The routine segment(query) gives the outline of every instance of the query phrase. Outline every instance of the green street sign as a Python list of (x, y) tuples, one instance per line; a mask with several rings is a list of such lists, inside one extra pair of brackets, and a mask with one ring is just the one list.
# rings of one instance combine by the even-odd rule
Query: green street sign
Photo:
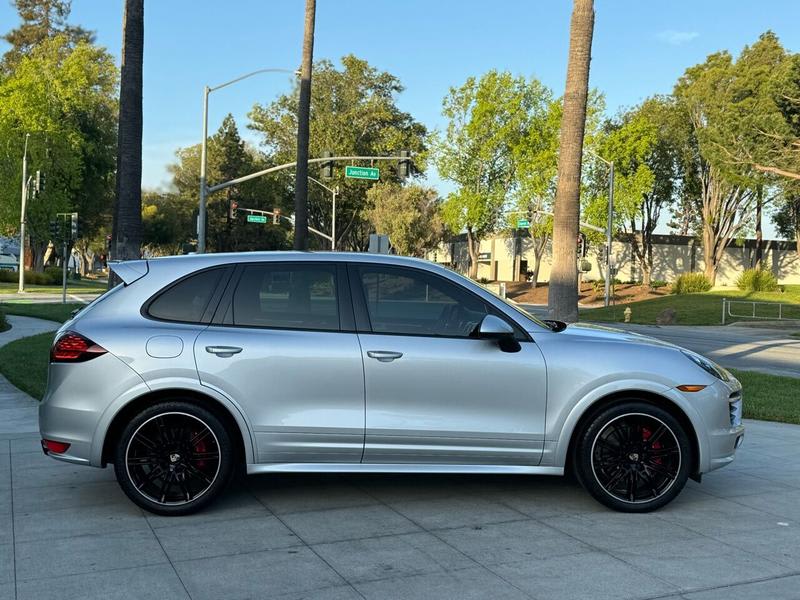
[(370, 167), (346, 166), (345, 171), (345, 177), (350, 178), (373, 180), (379, 180), (379, 169)]
[(517, 228), (521, 229), (524, 228), (529, 228), (530, 224), (529, 220), (525, 219), (519, 219), (517, 222)]
[(248, 214), (247, 217), (247, 222), (254, 223), (267, 223), (267, 217), (264, 215), (252, 214)]

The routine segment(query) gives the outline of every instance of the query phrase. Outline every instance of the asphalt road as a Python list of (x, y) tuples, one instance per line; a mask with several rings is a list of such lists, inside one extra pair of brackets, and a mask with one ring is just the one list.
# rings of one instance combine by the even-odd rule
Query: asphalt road
[[(608, 326), (646, 335), (678, 345), (702, 354), (728, 368), (751, 370), (780, 375), (800, 378), (800, 338), (791, 337), (786, 330), (747, 327), (738, 325), (728, 326), (666, 326), (623, 324), (608, 324)], [(526, 309), (542, 317), (546, 317), (546, 307), (524, 305)]]

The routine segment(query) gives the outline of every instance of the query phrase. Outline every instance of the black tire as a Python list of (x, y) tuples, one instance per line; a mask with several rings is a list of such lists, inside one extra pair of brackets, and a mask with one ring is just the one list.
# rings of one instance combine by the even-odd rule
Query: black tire
[(118, 483), (129, 498), (141, 508), (160, 515), (176, 516), (191, 514), (205, 507), (223, 492), (234, 470), (234, 449), (230, 434), (221, 422), (212, 412), (189, 402), (177, 400), (160, 403), (150, 407), (137, 414), (124, 429), (114, 449), (114, 467)]
[(604, 410), (595, 416), (579, 433), (575, 444), (574, 465), (578, 480), (596, 500), (617, 511), (633, 513), (648, 512), (662, 507), (674, 499), (685, 486), (692, 464), (692, 448), (688, 434), (680, 423), (667, 411), (646, 402), (631, 400)]

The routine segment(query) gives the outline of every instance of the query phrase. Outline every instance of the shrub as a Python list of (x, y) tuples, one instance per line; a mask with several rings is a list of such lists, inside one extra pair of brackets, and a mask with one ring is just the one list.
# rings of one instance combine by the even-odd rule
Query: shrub
[(672, 285), (671, 292), (674, 294), (685, 294), (709, 291), (712, 286), (707, 277), (703, 273), (692, 272), (686, 273), (679, 276)]
[[(51, 267), (42, 272), (38, 272), (25, 270), (25, 280), (26, 284), (35, 285), (57, 285), (61, 283), (62, 272), (60, 268)], [(11, 283), (16, 283), (19, 278), (18, 272), (7, 270), (0, 270), (0, 282)]]
[(665, 287), (668, 285), (668, 282), (664, 280), (651, 280), (650, 285), (651, 289), (657, 289)]
[[(593, 290), (597, 293), (604, 291), (605, 287), (605, 278), (599, 279), (593, 282)], [(612, 285), (621, 285), (622, 283), (620, 279), (614, 278), (612, 281)]]
[(0, 332), (6, 331), (6, 330), (10, 328), (10, 326), (7, 321), (5, 313), (1, 310), (0, 311)]
[(776, 278), (772, 272), (760, 269), (746, 269), (738, 278), (736, 283), (739, 290), (756, 292), (761, 291), (776, 291), (778, 288), (778, 283)]

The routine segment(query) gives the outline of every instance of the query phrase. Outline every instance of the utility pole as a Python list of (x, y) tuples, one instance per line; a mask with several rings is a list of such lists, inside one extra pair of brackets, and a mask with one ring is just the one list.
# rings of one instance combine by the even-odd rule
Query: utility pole
[(316, 0), (306, 0), (305, 20), (298, 107), (297, 156), (297, 166), (295, 182), (295, 217), (294, 250), (307, 250), (308, 244), (308, 166), (310, 127), (309, 125), (311, 94), (315, 16)]
[(22, 187), (21, 204), (20, 227), (19, 273), (18, 293), (24, 293), (24, 259), (25, 237), (26, 213), (26, 208), (28, 188), (27, 175), (27, 150), (30, 134), (26, 133), (25, 137), (22, 168)]

